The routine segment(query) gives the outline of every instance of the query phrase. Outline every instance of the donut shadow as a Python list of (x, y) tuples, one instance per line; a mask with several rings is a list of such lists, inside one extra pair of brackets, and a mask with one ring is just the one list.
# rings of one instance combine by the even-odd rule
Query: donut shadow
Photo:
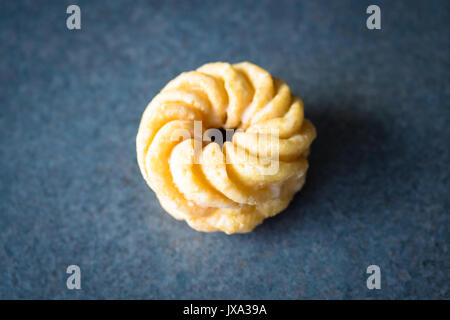
[[(378, 174), (382, 175), (386, 167), (386, 160), (392, 153), (394, 148), (398, 149), (398, 140), (395, 144), (391, 143), (391, 136), (388, 132), (385, 122), (375, 118), (372, 114), (364, 113), (353, 107), (338, 108), (348, 112), (336, 112), (334, 107), (315, 105), (309, 105), (306, 115), (316, 127), (318, 135), (311, 148), (311, 152), (308, 158), (309, 166), (306, 182), (302, 190), (296, 194), (288, 208), (275, 217), (266, 220), (266, 221), (254, 231), (261, 236), (265, 236), (269, 233), (276, 232), (275, 229), (280, 229), (284, 232), (302, 228), (306, 215), (313, 214), (313, 219), (321, 220), (323, 216), (331, 214), (330, 206), (339, 209), (339, 202), (356, 197), (363, 197), (370, 201), (370, 194), (380, 193), (378, 181), (372, 182), (371, 177)], [(364, 184), (365, 190), (361, 191), (359, 187)], [(323, 205), (327, 203), (332, 205)]]

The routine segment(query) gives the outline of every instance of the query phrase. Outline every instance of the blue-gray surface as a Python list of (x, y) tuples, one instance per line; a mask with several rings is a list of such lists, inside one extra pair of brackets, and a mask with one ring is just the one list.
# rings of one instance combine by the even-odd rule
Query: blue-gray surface
[[(449, 298), (450, 263), (449, 246), (449, 165), (450, 117), (449, 62), (450, 6), (448, 1), (377, 1), (381, 8), (382, 30), (373, 31), (366, 29), (366, 8), (373, 1), (258, 1), (204, 1), (200, 2), (138, 1), (2, 1), (0, 9), (0, 229), (0, 298), (221, 298), (225, 299), (378, 298)], [(306, 113), (319, 130), (310, 155), (311, 165), (306, 186), (285, 212), (265, 222), (251, 234), (227, 236), (221, 233), (199, 233), (164, 213), (151, 190), (146, 185), (136, 164), (135, 137), (140, 117), (148, 101), (175, 75), (210, 61), (235, 61), (250, 60), (289, 82), (293, 91), (305, 99)], [(66, 289), (66, 267), (72, 264), (81, 266), (82, 291)], [(82, 11), (80, 32), (66, 29), (67, 5), (78, 4)], [(366, 289), (366, 268), (373, 263), (381, 267), (381, 290)]]

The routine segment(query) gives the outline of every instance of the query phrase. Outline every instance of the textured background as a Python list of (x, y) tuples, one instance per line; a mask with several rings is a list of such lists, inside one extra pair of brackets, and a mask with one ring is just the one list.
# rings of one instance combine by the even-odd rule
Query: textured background
[[(366, 8), (373, 1), (181, 1), (174, 3), (167, 1), (73, 1), (1, 1), (0, 11), (0, 298), (221, 298), (225, 299), (374, 298), (450, 298), (449, 166), (450, 116), (449, 62), (450, 6), (448, 1), (377, 1), (382, 11), (382, 31), (366, 30)], [(200, 234), (164, 213), (151, 190), (146, 185), (136, 164), (135, 137), (140, 117), (148, 101), (175, 75), (210, 61), (235, 61), (250, 60), (287, 81), (293, 91), (305, 99), (306, 114), (318, 128), (318, 139), (313, 143), (310, 173), (305, 187), (285, 212), (266, 222), (249, 235)], [(67, 4), (79, 4), (82, 12), (82, 31), (68, 31), (65, 25)], [(382, 290), (370, 292), (366, 287), (366, 268), (373, 263), (382, 267)], [(66, 289), (66, 266), (77, 263), (82, 270), (82, 291)]]

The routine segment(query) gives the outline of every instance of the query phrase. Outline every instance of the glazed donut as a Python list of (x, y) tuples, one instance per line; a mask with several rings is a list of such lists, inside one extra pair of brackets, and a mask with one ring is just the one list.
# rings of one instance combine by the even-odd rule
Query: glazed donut
[[(203, 65), (195, 71), (182, 73), (166, 85), (148, 105), (143, 114), (136, 139), (137, 159), (142, 175), (157, 197), (162, 207), (176, 219), (184, 220), (195, 230), (207, 232), (222, 231), (228, 234), (250, 232), (266, 218), (276, 215), (287, 207), (296, 192), (301, 189), (305, 181), (308, 164), (307, 158), (311, 144), (316, 136), (316, 129), (309, 120), (305, 119), (302, 100), (291, 93), (288, 85), (282, 80), (273, 77), (265, 70), (249, 62), (233, 64), (217, 62)], [(223, 142), (217, 129), (235, 132), (230, 141)]]

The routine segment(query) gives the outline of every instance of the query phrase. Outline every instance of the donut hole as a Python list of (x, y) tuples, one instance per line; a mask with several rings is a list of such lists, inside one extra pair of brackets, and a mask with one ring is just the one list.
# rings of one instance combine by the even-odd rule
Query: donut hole
[(222, 150), (223, 146), (223, 143), (227, 141), (232, 142), (232, 140), (234, 133), (234, 129), (212, 128), (210, 128), (204, 132), (204, 140), (207, 142), (217, 143), (220, 147)]

